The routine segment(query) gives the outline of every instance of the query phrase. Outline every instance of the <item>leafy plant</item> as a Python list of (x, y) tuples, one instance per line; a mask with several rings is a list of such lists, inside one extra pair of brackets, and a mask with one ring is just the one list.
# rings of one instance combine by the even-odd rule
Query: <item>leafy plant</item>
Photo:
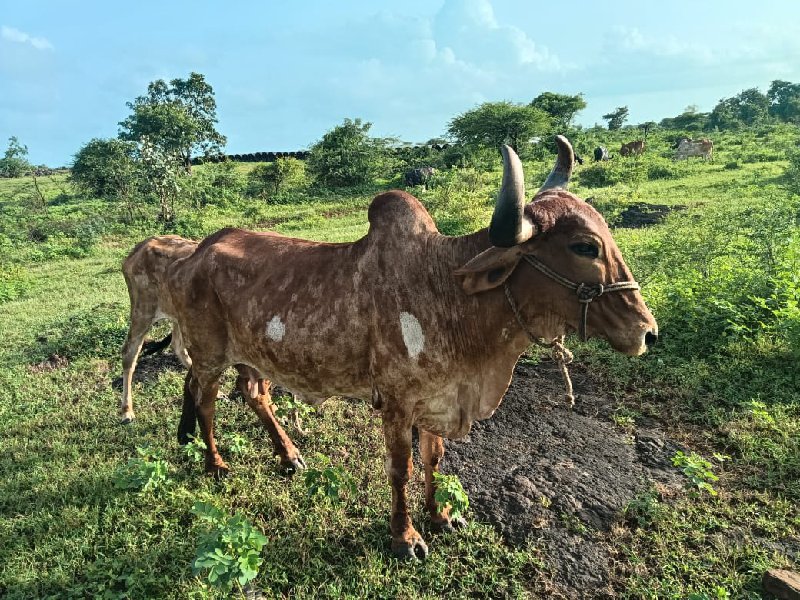
[(194, 463), (203, 462), (207, 446), (203, 440), (190, 435), (190, 441), (182, 447), (185, 454)]
[(300, 418), (305, 417), (313, 411), (313, 407), (303, 401), (296, 399), (292, 394), (284, 394), (273, 398), (274, 412), (277, 418), (284, 422), (293, 414)]
[(240, 588), (257, 577), (262, 561), (260, 552), (268, 540), (258, 529), (238, 513), (231, 516), (208, 502), (195, 502), (191, 512), (205, 522), (205, 529), (200, 533), (195, 559), (191, 565), (195, 574), (208, 570), (207, 577), (209, 585), (229, 593), (237, 584)]
[(434, 477), (435, 492), (434, 497), (439, 511), (443, 511), (449, 507), (451, 517), (457, 518), (465, 514), (469, 507), (469, 498), (460, 481), (456, 475), (447, 475), (435, 472)]
[(135, 448), (138, 456), (130, 459), (126, 464), (117, 469), (113, 477), (115, 488), (145, 491), (152, 490), (165, 484), (168, 480), (169, 463), (160, 458), (160, 453), (153, 451), (147, 446)]
[[(311, 468), (304, 471), (304, 483), (310, 496), (314, 496), (321, 493), (326, 498), (332, 501), (337, 502), (341, 501), (341, 491), (347, 490), (351, 495), (355, 495), (356, 489), (352, 476), (340, 467), (328, 465), (321, 469)], [(324, 464), (329, 462), (326, 456), (318, 455), (318, 461)]]
[(693, 452), (688, 455), (679, 450), (672, 459), (673, 465), (681, 469), (684, 474), (695, 487), (699, 490), (708, 492), (711, 496), (716, 496), (717, 492), (709, 482), (716, 482), (718, 478), (711, 469), (711, 463), (699, 455)]
[(631, 522), (635, 522), (640, 527), (646, 527), (659, 520), (662, 514), (662, 506), (659, 500), (659, 494), (654, 490), (649, 490), (638, 495), (627, 504), (623, 512), (626, 519)]
[(223, 442), (231, 453), (238, 454), (242, 454), (249, 450), (252, 446), (251, 442), (245, 437), (235, 433), (223, 434), (222, 438)]

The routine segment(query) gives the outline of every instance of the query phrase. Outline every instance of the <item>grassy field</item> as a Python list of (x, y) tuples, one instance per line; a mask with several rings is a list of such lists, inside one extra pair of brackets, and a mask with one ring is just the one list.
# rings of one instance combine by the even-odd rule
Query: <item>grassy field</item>
[[(257, 584), (268, 597), (384, 597), (388, 598), (545, 597), (552, 582), (541, 549), (507, 547), (490, 527), (477, 523), (453, 536), (435, 536), (426, 530), (419, 469), (410, 485), (416, 520), (433, 551), (423, 564), (402, 564), (390, 558), (387, 516), (391, 497), (383, 470), (383, 439), (369, 405), (333, 400), (305, 418), (306, 436), (287, 428), (311, 464), (328, 460), (351, 475), (357, 487), (339, 502), (308, 494), (302, 477), (281, 476), (267, 436), (249, 409), (236, 401), (220, 401), (217, 416), (221, 450), (234, 474), (220, 483), (203, 476), (201, 464), (175, 442), (184, 373), (173, 364), (148, 371), (133, 389), (138, 421), (126, 428), (117, 424), (119, 350), (126, 334), (128, 302), (119, 264), (135, 242), (160, 230), (152, 220), (126, 224), (109, 201), (76, 198), (63, 175), (39, 179), (47, 203), (40, 203), (28, 180), (0, 180), (0, 432), (4, 484), (0, 490), (0, 594), (4, 598), (191, 598), (224, 597), (191, 569), (202, 523), (190, 512), (195, 501), (206, 501), (249, 519), (267, 538)], [(620, 596), (631, 598), (760, 598), (760, 577), (768, 567), (795, 567), (800, 546), (800, 294), (800, 200), (786, 188), (787, 151), (798, 142), (797, 131), (781, 129), (716, 138), (716, 161), (671, 162), (666, 139), (654, 138), (645, 157), (579, 168), (572, 191), (589, 197), (613, 224), (633, 203), (673, 206), (664, 223), (645, 229), (616, 228), (615, 235), (661, 325), (663, 344), (637, 361), (618, 356), (600, 343), (574, 344), (577, 359), (590, 365), (616, 403), (620, 425), (634, 430), (639, 419), (656, 419), (670, 435), (709, 461), (718, 481), (698, 476), (714, 487), (714, 496), (688, 484), (685, 493), (666, 496), (657, 489), (634, 500), (607, 539), (617, 552), (614, 585)], [(326, 241), (353, 240), (367, 232), (366, 210), (371, 196), (393, 182), (381, 182), (373, 188), (338, 194), (307, 191), (299, 204), (271, 204), (242, 197), (200, 207), (181, 206), (174, 231), (198, 238), (225, 225), (237, 225)], [(501, 173), (465, 169), (443, 174), (435, 187), (418, 193), (445, 233), (461, 233), (487, 224)], [(150, 490), (120, 489), (120, 470), (146, 446), (164, 470)], [(525, 164), (532, 190), (550, 166), (549, 160)]]

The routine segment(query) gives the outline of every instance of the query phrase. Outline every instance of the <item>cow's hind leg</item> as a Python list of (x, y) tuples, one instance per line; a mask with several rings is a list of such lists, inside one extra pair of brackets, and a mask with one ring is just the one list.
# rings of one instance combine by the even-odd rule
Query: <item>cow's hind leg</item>
[(388, 409), (383, 415), (383, 424), (387, 455), (385, 466), (392, 490), (392, 504), (390, 522), (392, 541), (392, 551), (398, 558), (407, 559), (425, 558), (429, 552), (421, 535), (414, 529), (409, 513), (406, 486), (412, 472), (411, 448), (412, 442), (412, 432), (410, 420), (403, 415), (392, 414)]
[(138, 311), (131, 310), (131, 322), (127, 338), (123, 347), (122, 355), (123, 375), (122, 379), (123, 386), (121, 403), (119, 407), (120, 421), (124, 424), (131, 423), (135, 418), (132, 402), (132, 386), (133, 376), (144, 339), (153, 322), (150, 315), (137, 314)]
[(420, 451), (425, 471), (425, 504), (430, 515), (432, 528), (435, 531), (449, 532), (467, 525), (463, 517), (452, 518), (449, 513), (449, 507), (439, 508), (435, 499), (436, 484), (433, 475), (439, 471), (439, 465), (444, 455), (444, 446), (442, 437), (420, 429)]
[(247, 401), (248, 405), (253, 409), (270, 436), (274, 449), (274, 454), (280, 456), (281, 466), (290, 474), (307, 467), (300, 453), (279, 423), (272, 410), (272, 403), (269, 388), (270, 382), (260, 377), (254, 369), (245, 365), (235, 365), (239, 373), (237, 380), (237, 387)]
[(192, 413), (188, 409), (193, 400), (196, 418), (199, 423), (202, 439), (206, 446), (205, 457), (205, 471), (217, 477), (224, 476), (229, 472), (229, 468), (218, 452), (214, 436), (214, 422), (215, 406), (221, 372), (196, 371), (196, 366), (192, 366), (184, 387), (184, 409), (179, 430), (179, 440), (188, 440), (188, 432), (193, 426), (191, 421)]
[(190, 369), (185, 378), (183, 392), (183, 406), (177, 434), (179, 444), (184, 445), (190, 442), (196, 435), (197, 423), (196, 401), (192, 391), (191, 381), (193, 376)]

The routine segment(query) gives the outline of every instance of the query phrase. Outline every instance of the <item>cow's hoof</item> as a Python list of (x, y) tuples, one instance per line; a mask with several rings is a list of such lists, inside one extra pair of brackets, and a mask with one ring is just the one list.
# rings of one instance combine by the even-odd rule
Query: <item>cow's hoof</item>
[(228, 466), (222, 461), (217, 462), (206, 466), (205, 470), (207, 474), (218, 480), (225, 478), (229, 474), (230, 470)]
[(307, 468), (307, 466), (302, 456), (298, 454), (295, 458), (288, 457), (281, 460), (281, 464), (283, 471), (287, 476), (291, 476), (298, 472)]
[(467, 525), (467, 521), (462, 517), (452, 518), (444, 517), (446, 518), (432, 519), (431, 522), (431, 530), (436, 533), (451, 533), (457, 530), (465, 528)]
[(413, 561), (425, 559), (428, 555), (428, 550), (427, 546), (421, 537), (416, 533), (408, 540), (392, 540), (392, 552), (395, 557), (400, 560), (409, 560)]
[(132, 413), (128, 413), (124, 415), (123, 415), (120, 420), (120, 424), (125, 425), (132, 424), (135, 420), (135, 415)]

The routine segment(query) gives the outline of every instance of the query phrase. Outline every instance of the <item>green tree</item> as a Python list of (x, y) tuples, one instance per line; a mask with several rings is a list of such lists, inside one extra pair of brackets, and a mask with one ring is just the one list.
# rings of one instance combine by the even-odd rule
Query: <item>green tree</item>
[(628, 118), (629, 110), (627, 106), (621, 106), (623, 107), (618, 107), (613, 111), (602, 116), (603, 119), (608, 121), (608, 130), (619, 130), (627, 119)]
[(311, 147), (307, 162), (309, 171), (319, 183), (332, 187), (342, 187), (362, 185), (370, 181), (379, 174), (387, 159), (387, 141), (379, 138), (371, 138), (368, 133), (373, 124), (356, 119), (345, 119), (343, 123), (329, 131), (316, 143)]
[(754, 126), (762, 123), (769, 118), (770, 102), (766, 95), (761, 92), (756, 88), (750, 88), (733, 97), (721, 100), (713, 110), (708, 121), (708, 127), (722, 129), (735, 129), (745, 126)]
[(27, 146), (20, 144), (16, 136), (9, 137), (9, 143), (2, 159), (0, 159), (0, 177), (10, 178), (15, 177), (20, 177), (28, 173), (32, 168), (27, 159), (28, 151)]
[(187, 79), (174, 79), (167, 83), (160, 79), (149, 84), (146, 95), (138, 97), (127, 105), (133, 112), (128, 118), (120, 122), (120, 139), (139, 142), (145, 137), (168, 153), (180, 156), (187, 170), (191, 169), (192, 153), (219, 154), (227, 139), (216, 130), (216, 103), (213, 90), (202, 74), (192, 72)]
[(181, 179), (185, 172), (181, 166), (181, 156), (169, 152), (162, 147), (151, 142), (148, 137), (143, 137), (138, 146), (138, 156), (142, 177), (141, 188), (143, 192), (153, 196), (159, 203), (159, 220), (166, 223), (172, 222), (175, 216), (175, 203), (181, 188)]
[(660, 121), (660, 127), (667, 129), (677, 129), (689, 131), (698, 131), (704, 129), (708, 120), (710, 113), (699, 112), (697, 105), (688, 105), (681, 114), (675, 117), (665, 118)]
[(506, 101), (485, 103), (452, 119), (447, 132), (463, 144), (486, 147), (496, 150), (506, 142), (518, 153), (528, 148), (533, 137), (546, 135), (553, 128), (549, 115), (542, 110), (533, 106), (517, 104)]
[(800, 84), (793, 83), (781, 80), (774, 80), (771, 84), (766, 95), (769, 102), (769, 114), (785, 122), (800, 123)]
[(543, 92), (530, 103), (530, 106), (542, 110), (550, 116), (556, 129), (562, 133), (571, 126), (573, 120), (578, 112), (586, 108), (587, 104), (581, 93), (574, 95), (562, 94), (551, 92)]

